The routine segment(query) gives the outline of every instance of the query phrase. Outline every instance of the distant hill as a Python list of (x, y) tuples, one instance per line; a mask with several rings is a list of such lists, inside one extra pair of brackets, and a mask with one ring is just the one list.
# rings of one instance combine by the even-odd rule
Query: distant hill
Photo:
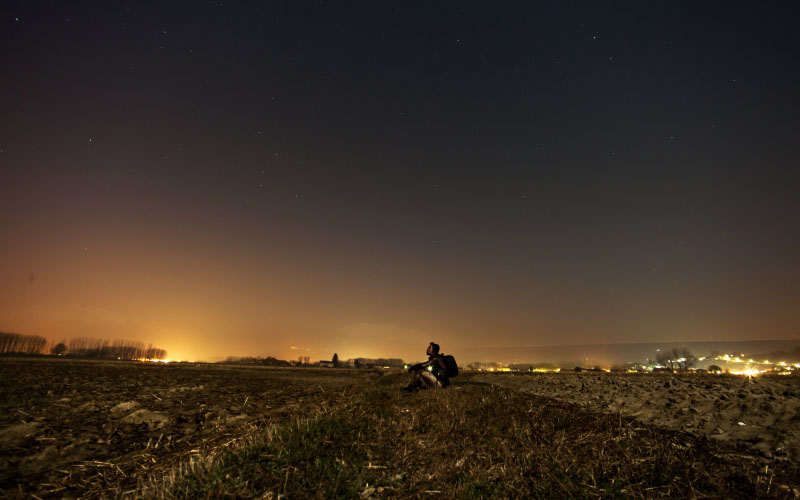
[(674, 347), (687, 346), (696, 356), (709, 356), (715, 351), (721, 354), (743, 354), (747, 357), (763, 356), (767, 353), (784, 353), (788, 356), (795, 357), (800, 346), (800, 340), (767, 340), (763, 341), (683, 342), (643, 343), (619, 344), (595, 344), (560, 346), (494, 347), (453, 349), (460, 363), (465, 365), (473, 361), (489, 362), (494, 361), (508, 363), (539, 363), (543, 362), (581, 366), (588, 365), (607, 366), (629, 362), (643, 362), (650, 358), (655, 358), (657, 349), (670, 349)]
[(784, 361), (792, 363), (796, 363), (800, 362), (800, 345), (790, 351), (784, 350), (777, 350), (759, 354), (754, 354), (750, 357), (754, 359), (776, 361)]

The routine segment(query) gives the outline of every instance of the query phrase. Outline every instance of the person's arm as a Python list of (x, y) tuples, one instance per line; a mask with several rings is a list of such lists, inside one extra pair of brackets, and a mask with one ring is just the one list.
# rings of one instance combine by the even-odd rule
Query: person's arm
[(430, 367), (433, 360), (428, 360), (428, 361), (411, 365), (408, 369), (409, 372), (425, 370), (426, 369), (427, 369), (429, 365)]

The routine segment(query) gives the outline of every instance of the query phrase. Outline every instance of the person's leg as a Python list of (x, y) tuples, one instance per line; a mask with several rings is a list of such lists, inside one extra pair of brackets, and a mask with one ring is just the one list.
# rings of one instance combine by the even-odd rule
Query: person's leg
[(411, 373), (412, 377), (411, 381), (408, 386), (404, 387), (404, 390), (409, 391), (413, 391), (420, 388), (422, 385), (421, 375), (422, 371), (417, 370), (412, 372)]
[(442, 388), (442, 384), (436, 377), (432, 372), (426, 371), (421, 371), (420, 374), (420, 380), (423, 387), (428, 388)]

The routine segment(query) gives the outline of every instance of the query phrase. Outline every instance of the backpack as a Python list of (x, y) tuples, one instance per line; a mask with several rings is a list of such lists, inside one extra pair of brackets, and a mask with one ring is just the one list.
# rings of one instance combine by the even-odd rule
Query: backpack
[(449, 378), (456, 377), (458, 374), (458, 368), (457, 363), (455, 359), (452, 355), (443, 355), (442, 357), (445, 363), (446, 367), (446, 373)]

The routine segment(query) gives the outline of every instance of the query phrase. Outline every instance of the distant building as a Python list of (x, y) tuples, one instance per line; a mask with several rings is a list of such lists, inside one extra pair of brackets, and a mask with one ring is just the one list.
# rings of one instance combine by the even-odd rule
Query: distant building
[(334, 368), (334, 364), (333, 361), (326, 360), (322, 360), (320, 361), (319, 362), (319, 367)]

